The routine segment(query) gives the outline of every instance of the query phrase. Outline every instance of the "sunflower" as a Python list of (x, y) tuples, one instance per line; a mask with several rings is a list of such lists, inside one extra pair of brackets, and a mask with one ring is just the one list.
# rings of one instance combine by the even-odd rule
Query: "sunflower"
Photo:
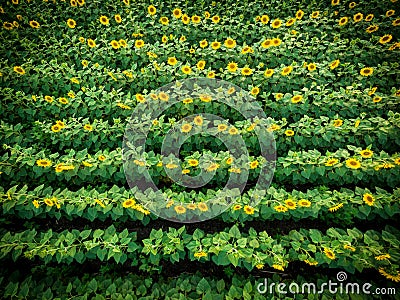
[(254, 208), (248, 205), (245, 205), (243, 209), (245, 213), (249, 215), (253, 215), (254, 213)]
[(310, 72), (317, 70), (316, 69), (316, 64), (314, 63), (309, 63), (307, 67)]
[(204, 120), (203, 119), (201, 116), (196, 116), (194, 119), (194, 124), (198, 126), (201, 126), (202, 125)]
[(205, 19), (209, 19), (211, 15), (210, 14), (208, 11), (205, 11), (204, 14)]
[(338, 67), (340, 63), (340, 59), (339, 61), (338, 59), (333, 61), (330, 63), (330, 69), (332, 70)]
[(40, 167), (49, 167), (53, 164), (52, 163), (50, 160), (46, 159), (40, 159), (36, 161), (36, 164)]
[(193, 99), (189, 98), (184, 99), (182, 100), (183, 104), (188, 104), (193, 103)]
[(365, 19), (365, 21), (369, 22), (373, 20), (372, 19), (374, 18), (374, 15), (372, 14), (368, 14)]
[(51, 103), (52, 103), (54, 99), (53, 98), (53, 97), (47, 95), (44, 97), (46, 102)]
[(128, 199), (124, 201), (122, 205), (124, 208), (132, 208), (130, 207), (134, 206), (135, 202), (136, 201), (132, 199)]
[(178, 205), (174, 207), (175, 212), (178, 214), (184, 214), (186, 212), (186, 208), (185, 207), (181, 205)]
[(166, 43), (168, 41), (168, 37), (164, 35), (161, 40), (163, 42), (161, 43)]
[(186, 65), (183, 65), (181, 69), (183, 73), (189, 75), (187, 74), (191, 74), (192, 70), (190, 66)]
[(329, 212), (335, 212), (341, 208), (342, 208), (344, 204), (342, 203), (338, 203), (340, 204), (337, 204), (333, 206), (328, 209)]
[(250, 169), (256, 169), (258, 167), (259, 163), (256, 159), (255, 161), (250, 162), (249, 165)]
[(136, 40), (135, 43), (135, 47), (139, 49), (143, 47), (145, 45), (144, 41), (140, 39), (141, 40)]
[(294, 131), (289, 129), (285, 131), (285, 135), (289, 137), (292, 136), (294, 136)]
[(221, 43), (217, 41), (215, 41), (211, 43), (211, 45), (212, 49), (216, 50), (220, 48), (221, 47)]
[(374, 195), (372, 195), (368, 193), (367, 193), (363, 195), (363, 200), (367, 205), (372, 206), (373, 206), (375, 200), (373, 196)]
[(174, 57), (168, 57), (167, 63), (172, 66), (173, 66), (177, 63), (177, 59)]
[(100, 155), (98, 158), (98, 160), (103, 161), (107, 160), (106, 159), (106, 156), (104, 155)]
[(349, 5), (349, 8), (352, 9), (356, 6), (356, 3), (355, 2), (351, 2)]
[(203, 48), (207, 47), (208, 43), (207, 40), (203, 39), (202, 42), (201, 40), (199, 44), (201, 48)]
[(83, 0), (77, 0), (77, 2), (79, 6), (83, 6), (85, 3), (85, 1)]
[(185, 25), (186, 23), (186, 25), (190, 23), (190, 17), (188, 15), (184, 14), (184, 16), (183, 14), (181, 20)]
[(181, 132), (186, 133), (190, 132), (192, 128), (192, 125), (187, 123), (186, 123), (182, 125), (181, 128)]
[(156, 9), (153, 5), (149, 5), (151, 6), (148, 6), (147, 10), (149, 15), (155, 15), (157, 10)]
[(266, 71), (265, 69), (264, 76), (268, 78), (272, 76), (274, 74), (274, 70), (272, 69), (267, 69)]
[(275, 211), (279, 212), (283, 212), (283, 213), (288, 211), (288, 208), (286, 206), (282, 205), (278, 205), (273, 207)]
[(189, 159), (188, 162), (189, 166), (194, 167), (198, 166), (199, 163), (198, 160), (194, 159)]
[(271, 125), (268, 129), (269, 132), (278, 130), (282, 127), (278, 126), (280, 125), (275, 124)]
[(202, 70), (204, 69), (206, 62), (204, 60), (200, 60), (196, 65), (197, 69)]
[(119, 41), (114, 40), (110, 42), (111, 45), (113, 49), (118, 49), (120, 46), (118, 42)]
[(14, 26), (13, 25), (13, 24), (8, 22), (4, 22), (3, 24), (3, 28), (5, 28), (7, 30), (12, 30)]
[(177, 8), (175, 8), (172, 13), (174, 17), (178, 19), (182, 16), (182, 12), (181, 9)]
[(395, 164), (400, 166), (400, 157), (399, 157), (395, 159), (394, 162)]
[(234, 87), (230, 87), (227, 92), (230, 96), (232, 94), (236, 91)]
[(224, 42), (225, 47), (231, 49), (235, 47), (236, 46), (236, 42), (235, 40), (231, 38), (227, 38)]
[(249, 46), (244, 46), (241, 51), (241, 54), (253, 53), (254, 52), (252, 48)]
[(251, 75), (253, 72), (253, 70), (251, 68), (245, 67), (243, 69), (242, 67), (241, 73), (242, 75), (247, 76)]
[(227, 163), (225, 164), (231, 165), (234, 159), (232, 158), (234, 157), (230, 157), (228, 158), (227, 158), (225, 162)]
[(355, 169), (359, 169), (361, 166), (361, 164), (358, 160), (354, 158), (351, 158), (346, 160), (346, 165), (348, 168)]
[(168, 25), (169, 23), (169, 19), (166, 17), (164, 16), (159, 19), (159, 20), (162, 25)]
[(324, 252), (327, 257), (332, 260), (334, 260), (336, 258), (335, 254), (332, 250), (328, 248), (324, 248)]
[(396, 19), (392, 22), (393, 27), (394, 26), (399, 26), (400, 24), (400, 18)]
[(319, 11), (316, 11), (311, 14), (311, 18), (314, 18), (315, 19), (316, 17), (317, 19), (320, 13)]
[(295, 15), (296, 17), (296, 19), (301, 20), (304, 15), (304, 12), (302, 10), (298, 10)]
[(292, 97), (291, 100), (292, 103), (298, 103), (302, 101), (303, 97), (302, 95), (296, 95)]
[(212, 22), (216, 24), (219, 23), (220, 19), (220, 17), (216, 15), (214, 16), (213, 16), (211, 20), (212, 20)]
[(348, 17), (342, 17), (341, 19), (340, 17), (338, 24), (341, 26), (343, 26), (347, 24), (348, 22)]
[(160, 92), (158, 95), (158, 97), (160, 100), (165, 102), (169, 100), (169, 96), (168, 94), (164, 92)]
[(118, 42), (121, 47), (126, 48), (127, 47), (127, 43), (126, 40), (120, 39)]
[(228, 132), (230, 135), (235, 135), (239, 133), (238, 129), (235, 127), (231, 127)]
[(270, 19), (268, 15), (262, 15), (260, 18), (260, 20), (262, 24), (266, 24), (268, 23)]
[(339, 119), (335, 119), (333, 122), (333, 126), (335, 127), (339, 127), (342, 126), (343, 122), (343, 120)]
[(334, 6), (339, 5), (340, 1), (341, 0), (332, 0), (331, 2), (332, 6)]
[(281, 28), (282, 22), (280, 19), (276, 19), (271, 22), (271, 27), (275, 29), (279, 28), (280, 26)]
[(304, 199), (301, 199), (298, 201), (298, 205), (301, 207), (309, 207), (311, 206), (311, 202), (308, 200)]
[(293, 68), (292, 66), (286, 66), (288, 67), (284, 67), (281, 72), (282, 77), (283, 76), (286, 76), (290, 74), (292, 72)]
[(394, 10), (389, 10), (385, 13), (386, 17), (390, 17), (396, 12)]
[(288, 27), (292, 26), (295, 22), (297, 20), (294, 18), (290, 18), (286, 23), (285, 25)]
[(199, 16), (195, 15), (191, 17), (191, 19), (194, 24), (196, 24), (200, 23), (201, 19)]
[(360, 74), (363, 76), (369, 76), (373, 74), (373, 68), (371, 67), (365, 67), (367, 68), (363, 68), (360, 70)]
[(220, 166), (218, 163), (211, 163), (206, 169), (207, 172), (212, 172), (217, 170)]
[(369, 158), (373, 156), (373, 151), (372, 151), (368, 149), (364, 150), (363, 149), (360, 153), (360, 155), (364, 158)]
[(229, 62), (231, 63), (228, 63), (227, 68), (229, 72), (235, 72), (238, 68), (238, 67), (237, 63), (233, 62)]
[(265, 49), (266, 49), (272, 46), (272, 41), (271, 39), (267, 39), (265, 40), (261, 43), (261, 47)]
[(20, 66), (14, 66), (13, 68), (14, 72), (18, 73), (20, 75), (24, 75), (26, 73), (24, 69)]
[(197, 208), (196, 204), (192, 203), (190, 203), (187, 205), (187, 209), (194, 210)]
[(36, 29), (40, 27), (40, 25), (37, 21), (33, 20), (29, 22), (29, 23), (31, 27)]
[(332, 159), (328, 159), (328, 160), (325, 164), (325, 166), (329, 166), (329, 167), (333, 166), (339, 162), (339, 160), (335, 158), (330, 158)]
[(219, 124), (218, 127), (218, 131), (221, 132), (225, 131), (228, 127), (226, 124)]
[(200, 211), (204, 212), (208, 211), (208, 207), (206, 203), (202, 202), (200, 202), (197, 206)]
[(118, 14), (117, 13), (114, 17), (114, 18), (117, 23), (121, 23), (122, 21), (122, 19), (120, 15)]
[(62, 98), (59, 98), (59, 103), (64, 104), (64, 105), (69, 103), (68, 99), (64, 97), (60, 97)]
[(89, 124), (86, 124), (83, 126), (84, 130), (88, 131), (92, 131), (93, 130), (93, 126)]
[(243, 207), (239, 204), (236, 204), (231, 208), (235, 211), (239, 210)]
[(108, 17), (107, 17), (103, 15), (99, 18), (101, 24), (105, 25), (109, 25), (109, 21)]
[(44, 201), (45, 204), (50, 207), (54, 206), (54, 204), (53, 200), (49, 198), (45, 198)]
[(285, 203), (286, 207), (292, 210), (296, 208), (297, 207), (297, 203), (291, 199), (287, 199), (286, 201), (285, 199)]
[(77, 5), (77, 1), (75, 0), (71, 0), (70, 3), (70, 4), (72, 7), (76, 7)]
[(88, 45), (90, 48), (94, 48), (96, 45), (96, 44), (94, 40), (89, 38), (88, 40), (87, 38)]
[(213, 99), (212, 98), (211, 96), (206, 94), (203, 94), (199, 96), (200, 100), (203, 102), (209, 102)]
[(181, 36), (179, 39), (180, 42), (185, 42), (186, 41), (186, 37), (185, 36)]
[(76, 21), (72, 19), (68, 19), (67, 22), (67, 26), (72, 29), (76, 27)]
[(215, 78), (216, 75), (214, 71), (209, 71), (207, 74), (207, 78)]
[(282, 42), (281, 39), (277, 38), (273, 38), (272, 41), (273, 46), (277, 46), (281, 45)]
[(145, 101), (145, 99), (143, 95), (139, 93), (138, 92), (135, 96), (136, 100), (141, 103), (144, 103)]
[(260, 91), (259, 87), (253, 87), (250, 92), (250, 94), (254, 96), (258, 95)]
[(376, 25), (372, 25), (370, 26), (366, 29), (367, 34), (368, 33), (372, 33), (378, 30), (379, 28), (380, 27)]
[(388, 34), (385, 35), (381, 37), (380, 37), (379, 41), (381, 44), (385, 44), (391, 41), (392, 39), (392, 35)]

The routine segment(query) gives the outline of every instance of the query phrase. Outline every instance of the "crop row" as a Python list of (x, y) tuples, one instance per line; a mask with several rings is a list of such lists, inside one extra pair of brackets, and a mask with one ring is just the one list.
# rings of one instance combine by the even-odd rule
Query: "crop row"
[[(9, 88), (1, 89), (2, 100), (0, 104), (4, 112), (3, 120), (24, 123), (38, 120), (58, 118), (63, 119), (73, 116), (94, 119), (104, 118), (110, 122), (114, 119), (129, 117), (138, 102), (135, 95), (142, 92), (135, 92), (131, 90), (130, 83), (122, 89), (128, 92), (106, 88), (111, 78), (99, 74), (98, 79), (103, 86), (75, 87), (70, 95), (55, 95), (44, 91), (38, 95), (32, 95), (26, 94), (22, 91), (15, 91)], [(348, 89), (341, 88), (334, 92), (326, 83), (319, 86), (305, 87), (298, 90), (288, 91), (269, 90), (261, 91), (257, 96), (257, 100), (267, 115), (279, 117), (286, 117), (290, 121), (296, 122), (305, 115), (317, 118), (322, 116), (348, 118), (358, 118), (363, 112), (367, 116), (377, 116), (386, 117), (388, 110), (394, 110), (400, 101), (399, 97), (384, 94), (380, 89), (374, 90), (369, 87), (364, 89), (357, 84)], [(179, 115), (188, 110), (189, 105), (176, 104), (174, 112)], [(302, 95), (302, 101), (294, 104), (291, 99), (296, 95)], [(69, 92), (72, 87), (65, 83)], [(253, 89), (245, 85), (244, 89)], [(146, 92), (140, 96), (147, 96)], [(393, 89), (390, 94), (396, 93)], [(124, 77), (119, 80), (125, 81)]]
[[(6, 297), (50, 300), (56, 298), (64, 300), (72, 298), (77, 300), (90, 299), (98, 300), (113, 299), (124, 299), (129, 300), (138, 299), (142, 300), (165, 299), (192, 299), (215, 300), (231, 299), (260, 300), (270, 299), (280, 294), (275, 286), (270, 290), (271, 284), (283, 283), (288, 291), (289, 284), (297, 285), (300, 289), (295, 299), (319, 299), (320, 296), (330, 298), (333, 294), (326, 288), (324, 289), (321, 285), (333, 279), (323, 274), (316, 274), (306, 278), (301, 275), (289, 278), (277, 273), (272, 275), (266, 274), (261, 278), (257, 278), (252, 275), (246, 276), (234, 274), (229, 279), (217, 279), (213, 277), (204, 276), (200, 273), (192, 274), (181, 274), (175, 277), (169, 278), (160, 276), (156, 278), (145, 277), (132, 273), (116, 276), (109, 273), (88, 276), (84, 275), (72, 275), (67, 282), (60, 275), (71, 270), (61, 267), (56, 268), (47, 266), (44, 268), (38, 268), (29, 276), (24, 276), (13, 272), (10, 277), (6, 274), (0, 274), (1, 287), (0, 292)], [(366, 290), (372, 298), (379, 299), (380, 295), (374, 293), (375, 289), (381, 285), (376, 280), (368, 280), (370, 287)], [(348, 277), (348, 282), (357, 283), (361, 292), (365, 283), (356, 276)], [(349, 299), (347, 294), (338, 293), (335, 297), (339, 300)], [(357, 290), (343, 288), (354, 296)], [(390, 282), (385, 281), (385, 287), (391, 287)], [(303, 285), (309, 282), (312, 282), (312, 286)], [(392, 294), (393, 290), (389, 293), (387, 288), (385, 293)], [(318, 291), (318, 297), (312, 295)], [(268, 286), (264, 286), (266, 281)]]
[[(283, 189), (270, 187), (265, 196), (259, 199), (260, 203), (256, 207), (252, 207), (249, 202), (252, 191), (246, 192), (236, 197), (234, 203), (229, 210), (222, 213), (220, 218), (226, 222), (258, 220), (266, 220), (284, 219), (297, 220), (307, 218), (317, 218), (338, 224), (342, 224), (358, 219), (372, 219), (378, 216), (385, 219), (391, 218), (400, 212), (399, 201), (399, 190), (397, 189), (390, 193), (378, 187), (374, 193), (367, 189), (357, 188), (353, 191), (348, 189), (332, 190), (322, 187), (303, 192), (295, 190), (288, 192)], [(21, 188), (16, 187), (6, 190), (0, 187), (0, 198), (3, 216), (14, 216), (24, 219), (51, 217), (59, 219), (64, 218), (73, 219), (81, 217), (92, 221), (96, 219), (103, 221), (109, 218), (113, 220), (125, 221), (130, 220), (134, 221), (139, 220), (145, 225), (157, 217), (146, 210), (141, 204), (137, 202), (132, 191), (115, 186), (110, 189), (102, 191), (95, 189), (82, 188), (77, 191), (54, 189), (50, 186), (42, 185), (30, 191), (26, 185)], [(172, 200), (164, 205), (171, 207), (170, 211), (192, 210), (205, 214), (208, 210), (207, 201), (219, 196), (214, 190), (208, 190), (206, 194), (194, 191), (177, 193), (170, 190), (164, 192), (165, 197)]]
[[(338, 185), (365, 182), (376, 185), (398, 186), (399, 182), (400, 159), (398, 154), (390, 155), (383, 151), (377, 152), (348, 145), (348, 149), (340, 149), (334, 152), (327, 151), (325, 155), (316, 150), (302, 151), (297, 152), (289, 151), (286, 157), (277, 157), (274, 181), (281, 184), (286, 183), (298, 184), (307, 183), (316, 183), (326, 185)], [(4, 182), (14, 185), (21, 181), (32, 181), (39, 185), (51, 182), (66, 182), (79, 185), (88, 180), (99, 183), (106, 183), (125, 184), (126, 180), (121, 150), (118, 148), (110, 152), (106, 151), (99, 151), (93, 155), (89, 154), (86, 149), (78, 152), (72, 149), (65, 156), (58, 153), (46, 154), (46, 150), (38, 151), (32, 148), (25, 148), (17, 146), (11, 147), (7, 146), (7, 151), (0, 160)], [(135, 149), (128, 149), (126, 153), (127, 162), (125, 168), (129, 171), (143, 173), (146, 169), (156, 185), (160, 182), (171, 183), (166, 174), (166, 170), (176, 177), (185, 174), (197, 174), (203, 170), (204, 174), (216, 172), (211, 182), (222, 183), (226, 181), (226, 175), (230, 174), (235, 177), (235, 181), (245, 181), (245, 173), (249, 172), (249, 181), (255, 181), (261, 169), (268, 170), (272, 176), (271, 162), (266, 161), (264, 157), (236, 157), (227, 151), (215, 153), (208, 151), (196, 152), (186, 157), (183, 162), (171, 154), (167, 157), (151, 152), (140, 153)], [(184, 176), (184, 180), (190, 179)]]
[[(267, 129), (273, 131), (278, 153), (284, 153), (290, 150), (302, 149), (343, 148), (350, 144), (366, 147), (370, 145), (375, 148), (391, 152), (400, 142), (400, 129), (397, 125), (397, 113), (388, 112), (389, 120), (378, 117), (361, 119), (330, 119), (326, 117), (315, 119), (305, 116), (297, 122), (289, 123), (286, 118), (279, 120), (269, 119)], [(52, 148), (58, 151), (67, 150), (71, 148), (77, 150), (86, 149), (90, 152), (95, 152), (100, 149), (109, 148), (113, 149), (121, 147), (128, 120), (114, 119), (112, 123), (97, 119), (91, 122), (88, 118), (68, 118), (52, 122), (46, 121), (37, 121), (33, 124), (21, 124), (11, 125), (3, 122), (0, 126), (0, 132), (4, 138), (3, 143), (10, 145), (17, 144), (22, 147), (34, 146), (38, 149)], [(218, 133), (222, 136), (230, 133), (229, 129), (233, 126), (244, 140), (248, 148), (257, 149), (257, 143), (255, 130), (256, 125), (246, 121), (235, 122), (231, 126), (221, 125), (221, 121), (214, 121), (201, 117), (195, 120), (195, 124), (190, 123), (196, 132), (200, 131), (204, 134)], [(152, 123), (144, 121), (141, 126), (148, 126), (149, 132), (146, 142), (146, 149), (160, 149), (165, 135), (174, 128), (178, 131), (175, 118), (167, 118), (162, 117), (152, 121)], [(201, 143), (208, 149), (217, 149), (221, 146), (220, 141), (216, 141), (213, 136), (202, 136)], [(182, 152), (189, 152), (194, 148), (198, 147), (198, 136), (188, 138), (181, 148)]]
[(59, 233), (50, 230), (43, 232), (28, 230), (16, 233), (3, 231), (0, 241), (0, 259), (11, 256), (15, 262), (20, 256), (30, 259), (38, 258), (46, 263), (53, 261), (68, 263), (75, 261), (81, 263), (87, 260), (95, 260), (108, 261), (112, 259), (119, 264), (129, 261), (132, 266), (140, 266), (140, 270), (160, 269), (159, 265), (163, 260), (178, 263), (186, 259), (193, 261), (211, 261), (217, 265), (239, 267), (248, 269), (270, 267), (282, 271), (293, 261), (303, 261), (309, 265), (341, 268), (353, 274), (356, 270), (361, 271), (366, 268), (384, 269), (392, 271), (397, 269), (400, 256), (399, 230), (388, 226), (380, 232), (370, 230), (363, 232), (355, 228), (345, 230), (331, 227), (324, 233), (316, 229), (291, 230), (287, 235), (272, 238), (266, 231), (258, 232), (251, 227), (247, 233), (240, 232), (239, 228), (235, 225), (220, 232), (206, 234), (197, 228), (192, 234), (187, 234), (184, 226), (178, 229), (172, 228), (165, 230), (152, 230), (147, 238), (137, 241), (137, 232), (130, 232), (126, 229), (118, 233), (112, 224), (108, 229), (65, 230)]

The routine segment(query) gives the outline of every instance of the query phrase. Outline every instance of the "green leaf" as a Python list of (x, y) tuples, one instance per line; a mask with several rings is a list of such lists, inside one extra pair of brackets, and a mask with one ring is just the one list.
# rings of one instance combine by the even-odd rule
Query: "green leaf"
[(211, 291), (211, 287), (207, 280), (204, 278), (202, 278), (199, 282), (196, 288), (196, 292), (199, 294), (204, 294)]

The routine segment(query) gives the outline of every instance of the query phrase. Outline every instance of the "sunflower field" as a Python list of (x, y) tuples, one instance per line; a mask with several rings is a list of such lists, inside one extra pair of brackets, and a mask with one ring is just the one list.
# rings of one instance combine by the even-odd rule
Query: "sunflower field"
[[(0, 294), (2, 299), (366, 299), (397, 298), (400, 292), (400, 235), (398, 219), (400, 214), (400, 67), (400, 0), (328, 0), (215, 1), (103, 0), (3, 0), (0, 6), (1, 35), (0, 60), (0, 208)], [(329, 281), (370, 285), (369, 291), (331, 292), (327, 288), (318, 292), (279, 291), (278, 284), (313, 283), (320, 288)], [(187, 96), (179, 89), (183, 83), (197, 78), (217, 82), (228, 82), (233, 86), (224, 91), (214, 88)], [(233, 107), (216, 102), (223, 95), (245, 110), (249, 107), (241, 99), (245, 96), (251, 98), (265, 117), (254, 120), (243, 119)], [(261, 129), (274, 138), (275, 159), (272, 179), (261, 170), (269, 162), (261, 156), (263, 139), (256, 135)], [(141, 199), (128, 174), (132, 168), (139, 170), (133, 177), (146, 173), (160, 190)], [(133, 127), (128, 126), (134, 112), (148, 103), (157, 103), (158, 117), (139, 118)], [(127, 131), (133, 135), (148, 127), (148, 134), (141, 147), (124, 148)], [(172, 132), (172, 137), (183, 136), (176, 156), (164, 154), (165, 136)], [(213, 175), (203, 187), (189, 188), (181, 183), (200, 174)], [(245, 181), (242, 190), (221, 191), (229, 176)], [(248, 159), (235, 158), (232, 149), (237, 137), (247, 149)], [(224, 196), (234, 200), (224, 209), (209, 203)], [(268, 188), (261, 194), (256, 189), (257, 178), (268, 177)], [(156, 200), (166, 214), (156, 214), (148, 203)], [(258, 287), (266, 281), (276, 284), (262, 293)], [(180, 100), (161, 111), (163, 103), (169, 103), (178, 94)], [(217, 136), (233, 140), (232, 147), (225, 146)], [(172, 174), (181, 174), (182, 182), (170, 180)], [(174, 89), (175, 96), (163, 89), (164, 85)], [(218, 115), (219, 119), (209, 118), (210, 114)], [(130, 162), (127, 168), (126, 152)]]

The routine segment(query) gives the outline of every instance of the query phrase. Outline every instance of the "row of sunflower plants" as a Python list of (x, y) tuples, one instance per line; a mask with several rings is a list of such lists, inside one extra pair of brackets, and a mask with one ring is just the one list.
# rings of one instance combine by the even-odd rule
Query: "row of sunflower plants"
[[(290, 124), (285, 117), (280, 120), (268, 119), (269, 126), (266, 130), (273, 131), (278, 153), (282, 153), (299, 148), (305, 150), (331, 147), (336, 148), (342, 148), (350, 144), (390, 151), (400, 144), (400, 129), (397, 122), (398, 113), (389, 112), (390, 118), (386, 120), (379, 117), (342, 120), (337, 118), (333, 119), (322, 117), (315, 119), (306, 115), (297, 122)], [(104, 148), (114, 149), (121, 146), (127, 122), (120, 119), (114, 119), (112, 123), (97, 119), (92, 122), (87, 118), (70, 118), (53, 122), (45, 121), (37, 121), (32, 125), (25, 125), (20, 123), (13, 125), (1, 122), (0, 131), (3, 135), (5, 144), (17, 144), (22, 147), (33, 145), (38, 148), (54, 148), (59, 151), (67, 150), (73, 147), (75, 150), (86, 149), (91, 152)], [(208, 120), (199, 114), (190, 125), (203, 130), (203, 134), (218, 132), (222, 134), (239, 134), (244, 140), (248, 148), (257, 149), (258, 142), (254, 130), (257, 124), (246, 121), (238, 121), (229, 126), (221, 121)], [(164, 116), (152, 121), (146, 144), (146, 149), (160, 149), (166, 134), (175, 126), (176, 118), (169, 118), (166, 121)], [(201, 138), (201, 142), (207, 149), (219, 149), (222, 143), (211, 136)], [(188, 152), (199, 143), (197, 136), (188, 138), (180, 151)], [(211, 129), (212, 123), (216, 130)]]
[[(2, 100), (1, 105), (5, 110), (4, 120), (24, 122), (34, 122), (39, 119), (66, 118), (71, 115), (93, 119), (104, 118), (109, 121), (130, 116), (137, 103), (154, 98), (155, 93), (135, 93), (127, 87), (129, 91), (125, 93), (120, 90), (105, 91), (104, 86), (83, 87), (77, 88), (75, 92), (71, 90), (65, 95), (58, 96), (50, 93), (42, 95), (34, 95), (30, 96), (21, 91), (16, 92), (9, 88), (1, 89)], [(325, 116), (333, 118), (337, 115), (343, 118), (358, 118), (364, 114), (371, 117), (378, 116), (383, 117), (390, 115), (390, 111), (395, 109), (399, 102), (400, 98), (395, 96), (388, 96), (376, 91), (377, 87), (367, 89), (362, 91), (353, 86), (334, 91), (323, 86), (304, 88), (298, 91), (284, 93), (267, 90), (262, 93), (258, 87), (242, 86), (245, 90), (249, 89), (251, 95), (255, 96), (267, 115), (286, 117), (291, 121), (297, 122), (305, 115), (317, 118)], [(180, 115), (193, 109), (197, 99), (193, 99), (193, 102), (183, 99), (181, 103), (176, 104), (172, 113)]]
[[(63, 280), (59, 277), (61, 269), (62, 274), (71, 273), (70, 269), (63, 267), (56, 268), (46, 265), (46, 269), (37, 267), (32, 275), (27, 276), (14, 272), (10, 276), (2, 273), (0, 279), (1, 284), (0, 291), (4, 296), (19, 299), (25, 298), (51, 300), (56, 296), (60, 299), (68, 299), (72, 297), (81, 300), (85, 299), (104, 300), (108, 298), (133, 300), (134, 299), (194, 299), (215, 300), (232, 299), (261, 300), (270, 299), (274, 296), (281, 294), (275, 285), (271, 288), (265, 287), (265, 280), (269, 283), (284, 283), (288, 288), (291, 284), (299, 286), (290, 290), (289, 295), (296, 293), (296, 299), (319, 299), (320, 296), (329, 298), (333, 295), (328, 289), (324, 289), (322, 285), (327, 282), (330, 278), (324, 274), (318, 273), (306, 278), (301, 275), (289, 277), (276, 273), (271, 275), (265, 274), (262, 279), (252, 275), (246, 276), (235, 274), (225, 278), (217, 279), (211, 276), (204, 276), (198, 272), (194, 274), (180, 274), (174, 277), (158, 277), (157, 280), (148, 276), (144, 277), (131, 272), (125, 275), (114, 276), (109, 273), (97, 274), (90, 276), (74, 275), (69, 277), (68, 281)], [(371, 292), (382, 285), (375, 279), (367, 281), (370, 285), (369, 291), (372, 299), (379, 299), (379, 296)], [(357, 283), (360, 287), (364, 286), (364, 282), (355, 276), (348, 274), (348, 282)], [(357, 292), (349, 289), (345, 295), (337, 294), (336, 299), (343, 300), (348, 299), (349, 294), (355, 296)], [(385, 276), (399, 278), (399, 275), (385, 274)], [(310, 280), (314, 283), (312, 287), (305, 286)], [(390, 287), (394, 285), (388, 281), (385, 286)], [(312, 294), (318, 291), (318, 297)]]
[[(303, 192), (296, 190), (289, 192), (282, 188), (269, 187), (265, 196), (260, 199), (257, 207), (252, 207), (249, 200), (252, 196), (252, 191), (246, 192), (242, 195), (236, 197), (233, 205), (219, 217), (225, 222), (245, 221), (290, 220), (299, 220), (307, 218), (316, 218), (323, 222), (342, 224), (366, 219), (371, 220), (375, 218), (391, 219), (400, 212), (399, 201), (399, 190), (395, 189), (392, 193), (377, 187), (375, 193), (366, 188), (331, 190), (325, 187), (321, 187)], [(115, 186), (101, 192), (96, 189), (88, 189), (82, 188), (77, 191), (54, 189), (50, 186), (42, 185), (30, 191), (26, 185), (21, 188), (15, 186), (7, 190), (0, 186), (0, 198), (3, 216), (27, 219), (45, 218), (70, 219), (83, 218), (92, 221), (96, 219), (104, 221), (109, 218), (123, 222), (129, 220), (133, 221), (140, 220), (145, 225), (157, 218), (141, 205), (133, 196), (132, 191)], [(185, 191), (178, 193), (167, 189), (164, 193), (166, 199), (171, 199), (164, 205), (175, 213), (184, 214), (191, 209), (205, 214), (209, 209), (207, 201), (215, 198), (219, 194), (213, 190), (207, 190), (207, 193)]]
[(28, 230), (16, 233), (3, 230), (0, 242), (0, 260), (10, 256), (15, 261), (21, 256), (30, 259), (38, 258), (46, 263), (53, 261), (60, 263), (82, 262), (97, 259), (104, 261), (114, 260), (117, 264), (127, 262), (143, 271), (161, 270), (160, 262), (165, 261), (178, 263), (186, 259), (193, 261), (210, 261), (217, 265), (226, 266), (231, 265), (249, 270), (271, 267), (283, 271), (291, 262), (300, 261), (312, 266), (339, 268), (351, 273), (367, 268), (382, 269), (389, 273), (397, 272), (400, 253), (399, 231), (393, 227), (387, 226), (380, 232), (373, 230), (361, 231), (356, 228), (348, 229), (330, 228), (324, 233), (316, 229), (291, 230), (288, 234), (273, 238), (266, 231), (258, 232), (251, 227), (247, 233), (242, 233), (236, 225), (219, 232), (205, 234), (202, 230), (197, 229), (191, 234), (187, 234), (184, 226), (178, 229), (169, 227), (168, 231), (152, 229), (148, 237), (138, 241), (136, 232), (130, 232), (126, 229), (118, 233), (112, 224), (106, 229), (65, 230), (59, 233), (50, 230), (43, 232)]
[[(398, 184), (400, 160), (399, 154), (390, 155), (383, 151), (378, 152), (349, 145), (346, 149), (340, 149), (334, 152), (327, 151), (325, 155), (317, 150), (301, 151), (289, 151), (285, 157), (278, 157), (276, 161), (275, 182), (280, 184), (290, 182), (294, 184), (315, 183), (327, 185), (339, 185), (366, 182), (394, 187)], [(24, 148), (17, 145), (13, 147), (7, 146), (7, 151), (1, 158), (2, 170), (0, 175), (10, 184), (17, 184), (21, 180), (33, 180), (37, 185), (56, 181), (79, 185), (88, 179), (100, 183), (106, 183), (125, 184), (125, 176), (122, 158), (122, 153), (120, 148), (110, 151), (99, 151), (93, 155), (88, 154), (87, 150), (76, 151), (72, 149), (64, 155), (57, 153), (46, 154), (46, 150), (38, 151), (32, 148)], [(152, 152), (137, 153), (135, 149), (129, 149), (129, 167), (135, 165), (139, 172), (148, 171), (156, 184), (160, 182), (169, 183), (166, 168), (176, 176), (197, 174), (201, 171), (210, 173), (215, 172), (212, 182), (219, 184), (225, 182), (226, 175), (230, 174), (243, 181), (246, 175), (244, 171), (249, 171), (249, 181), (254, 181), (257, 177), (261, 168), (265, 166), (270, 170), (272, 162), (266, 161), (264, 157), (242, 157), (236, 158), (227, 151), (221, 151), (216, 153), (206, 150), (200, 152), (196, 151), (185, 157), (182, 163), (178, 158), (171, 154), (166, 157)]]

